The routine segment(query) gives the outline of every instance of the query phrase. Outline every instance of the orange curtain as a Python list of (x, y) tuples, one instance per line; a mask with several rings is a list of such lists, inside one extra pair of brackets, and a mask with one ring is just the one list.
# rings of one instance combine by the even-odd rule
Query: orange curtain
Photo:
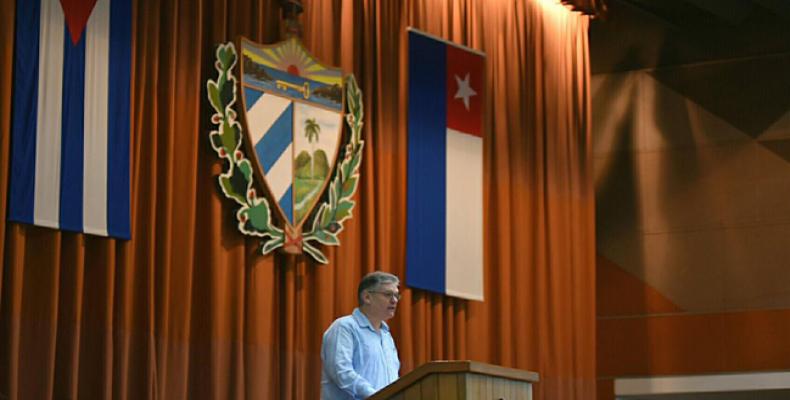
[(316, 399), (319, 393), (321, 333), (334, 318), (349, 313), (356, 304), (356, 284), (362, 275), (377, 268), (404, 276), (406, 201), (406, 26), (410, 26), (487, 52), (487, 107), (485, 157), (486, 250), (485, 303), (457, 300), (406, 288), (397, 316), (391, 323), (403, 365), (402, 374), (432, 359), (470, 359), (541, 372), (537, 399), (592, 399), (595, 393), (594, 196), (590, 155), (588, 18), (550, 0), (325, 0), (305, 0), (304, 42), (317, 57), (355, 73), (364, 95), (366, 143), (357, 209), (341, 235), (342, 247), (327, 249), (331, 265), (318, 265), (306, 258), (285, 255), (259, 256), (259, 241), (238, 234), (230, 204), (217, 188), (216, 177), (223, 167), (209, 146), (210, 113), (204, 90), (206, 80), (214, 77), (214, 45), (242, 35), (263, 43), (278, 40), (278, 0), (137, 0), (134, 9), (132, 129), (132, 240), (121, 241), (6, 222), (13, 48), (14, 0), (4, 0), (0, 12), (0, 132), (0, 240), (0, 397), (12, 399), (66, 398), (167, 399)]

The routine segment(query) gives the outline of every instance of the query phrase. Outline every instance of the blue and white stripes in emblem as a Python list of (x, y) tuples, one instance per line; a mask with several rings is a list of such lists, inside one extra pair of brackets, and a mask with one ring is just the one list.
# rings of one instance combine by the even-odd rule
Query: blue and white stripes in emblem
[(292, 199), (293, 173), (293, 102), (286, 98), (268, 94), (249, 88), (245, 88), (245, 93), (247, 108), (246, 114), (250, 132), (250, 137), (263, 171), (267, 183), (273, 195), (289, 222), (293, 222), (293, 203)]

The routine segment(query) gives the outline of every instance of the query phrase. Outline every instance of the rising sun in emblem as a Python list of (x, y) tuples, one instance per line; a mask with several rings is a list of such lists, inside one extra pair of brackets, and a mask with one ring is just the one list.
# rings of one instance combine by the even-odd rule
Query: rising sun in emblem
[(342, 72), (338, 69), (330, 68), (316, 61), (305, 49), (297, 39), (292, 38), (277, 46), (251, 47), (245, 47), (243, 51), (245, 56), (247, 56), (256, 63), (269, 67), (284, 71), (296, 76), (330, 85), (340, 85), (342, 82)]

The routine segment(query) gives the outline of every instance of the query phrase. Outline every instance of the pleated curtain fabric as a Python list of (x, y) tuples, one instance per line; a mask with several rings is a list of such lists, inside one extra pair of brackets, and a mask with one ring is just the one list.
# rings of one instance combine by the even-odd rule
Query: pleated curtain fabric
[(214, 46), (243, 35), (263, 44), (279, 40), (278, 0), (133, 0), (131, 132), (131, 240), (126, 241), (7, 222), (8, 172), (13, 86), (14, 0), (3, 0), (0, 9), (0, 254), (0, 397), (10, 399), (78, 398), (85, 399), (316, 399), (319, 395), (321, 334), (334, 318), (349, 313), (355, 305), (358, 278), (377, 268), (404, 276), (406, 203), (407, 25), (486, 52), (487, 117), (484, 122), (485, 302), (457, 300), (406, 288), (396, 317), (390, 322), (405, 372), (434, 359), (468, 359), (541, 372), (536, 399), (591, 399), (595, 397), (594, 194), (591, 166), (588, 17), (550, 0), (305, 0), (304, 43), (317, 57), (354, 73), (364, 94), (366, 143), (357, 208), (341, 236), (341, 247), (327, 249), (330, 265), (318, 265), (308, 258), (279, 254), (259, 256), (259, 241), (238, 233), (230, 203), (218, 189), (216, 178), (223, 168), (208, 142), (211, 110), (205, 98), (205, 81), (214, 77)]

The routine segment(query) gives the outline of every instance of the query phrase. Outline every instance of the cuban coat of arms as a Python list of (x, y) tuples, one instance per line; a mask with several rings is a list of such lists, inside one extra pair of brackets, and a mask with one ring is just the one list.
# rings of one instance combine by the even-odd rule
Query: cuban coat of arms
[[(261, 252), (267, 254), (278, 248), (293, 254), (305, 252), (321, 263), (329, 262), (318, 245), (339, 245), (338, 235), (343, 228), (344, 221), (351, 217), (355, 203), (352, 199), (358, 185), (363, 143), (360, 137), (363, 117), (361, 93), (352, 74), (345, 77), (340, 69), (326, 66), (312, 56), (296, 37), (271, 45), (261, 45), (241, 37), (237, 42), (220, 45), (216, 51), (217, 79), (207, 81), (207, 94), (215, 113), (211, 118), (215, 128), (210, 134), (211, 143), (218, 156), (227, 161), (225, 170), (219, 177), (219, 184), (224, 194), (239, 206), (235, 213), (241, 233), (262, 237)], [(348, 125), (350, 133), (344, 135), (343, 125)]]

